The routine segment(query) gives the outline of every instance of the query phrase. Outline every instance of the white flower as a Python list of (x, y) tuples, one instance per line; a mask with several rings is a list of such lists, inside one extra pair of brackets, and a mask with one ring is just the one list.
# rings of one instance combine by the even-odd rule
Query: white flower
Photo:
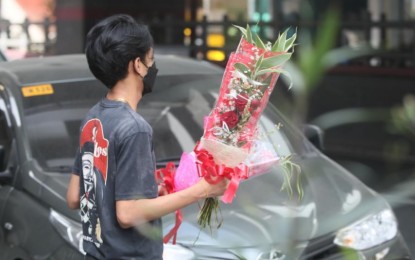
[(232, 89), (228, 95), (233, 98), (236, 98), (237, 96), (237, 91), (234, 89)]
[(268, 41), (266, 44), (266, 46), (265, 46), (268, 51), (270, 51), (272, 48), (272, 43)]
[(224, 133), (223, 129), (219, 127), (216, 127), (212, 128), (212, 134), (216, 136), (222, 136)]

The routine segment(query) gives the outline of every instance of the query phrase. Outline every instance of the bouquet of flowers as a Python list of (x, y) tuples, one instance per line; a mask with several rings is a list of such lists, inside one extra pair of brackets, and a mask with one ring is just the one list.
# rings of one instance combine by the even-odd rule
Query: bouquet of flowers
[[(260, 143), (257, 137), (257, 123), (267, 103), (280, 74), (290, 75), (281, 66), (291, 58), (293, 48), (296, 37), (296, 33), (287, 38), (288, 30), (279, 36), (275, 43), (264, 43), (258, 35), (248, 27), (244, 28), (235, 26), (243, 33), (240, 42), (235, 52), (230, 55), (221, 84), (218, 99), (210, 114), (205, 118), (204, 127), (205, 132), (192, 153), (183, 153), (178, 170), (174, 169), (173, 178), (172, 171), (164, 174), (170, 176), (172, 190), (177, 191), (189, 187), (201, 178), (205, 178), (209, 183), (214, 183), (224, 178), (230, 179), (230, 185), (221, 200), (226, 203), (231, 203), (236, 193), (240, 181), (266, 172), (268, 168), (281, 159)], [(200, 212), (198, 222), (203, 227), (210, 226), (212, 215), (219, 207), (218, 198), (207, 198)]]
[(287, 30), (282, 36), (281, 35), (273, 46), (271, 43), (264, 44), (257, 34), (251, 31), (248, 25), (247, 29), (238, 27), (243, 33), (240, 43), (235, 53), (231, 53), (226, 67), (217, 102), (211, 113), (206, 120), (205, 131), (204, 135), (201, 140), (201, 146), (210, 152), (213, 156), (218, 164), (223, 164), (232, 167), (237, 165), (244, 161), (247, 157), (256, 135), (257, 123), (261, 114), (268, 101), (270, 95), (280, 74), (289, 74), (280, 67), (291, 57), (292, 53), (287, 52), (292, 48), (296, 36), (294, 34), (288, 41), (286, 38)]

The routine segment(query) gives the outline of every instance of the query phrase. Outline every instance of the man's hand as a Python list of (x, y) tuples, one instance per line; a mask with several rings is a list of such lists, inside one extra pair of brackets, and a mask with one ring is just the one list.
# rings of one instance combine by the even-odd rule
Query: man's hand
[(204, 196), (205, 198), (209, 197), (213, 197), (222, 196), (225, 192), (229, 184), (229, 180), (226, 178), (224, 178), (219, 182), (215, 184), (211, 184), (208, 182), (203, 178), (200, 181), (201, 186), (204, 187), (205, 194)]
[(164, 184), (165, 183), (162, 183), (158, 185), (158, 196), (163, 196), (168, 194), (168, 192)]
[(67, 192), (67, 197), (66, 195), (67, 203), (68, 207), (72, 209), (79, 209), (80, 207), (80, 179), (78, 175), (72, 174), (71, 173), (71, 177)]

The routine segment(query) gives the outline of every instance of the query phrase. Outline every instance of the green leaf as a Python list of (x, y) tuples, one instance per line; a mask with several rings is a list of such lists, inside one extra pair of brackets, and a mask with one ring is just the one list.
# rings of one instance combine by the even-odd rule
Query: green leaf
[(254, 37), (256, 46), (260, 48), (265, 49), (265, 45), (257, 33), (254, 33), (253, 36)]
[(259, 76), (269, 73), (281, 73), (285, 70), (279, 69), (262, 69), (264, 70), (259, 70), (255, 75), (256, 77)]
[(247, 27), (246, 31), (247, 29), (247, 36), (246, 40), (251, 43), (253, 43), (252, 38), (252, 32), (249, 25), (248, 23)]
[(272, 45), (271, 51), (276, 52), (279, 44), (280, 44), (281, 38), (281, 36), (280, 33), (276, 41), (273, 46)]
[(245, 64), (241, 63), (235, 63), (234, 66), (235, 69), (248, 77), (250, 76), (250, 73), (251, 71)]
[(293, 82), (291, 74), (287, 71), (284, 70), (280, 73), (289, 79), (289, 83), (290, 83), (288, 87), (288, 89), (291, 89), (292, 85), (293, 87)]
[(260, 68), (264, 57), (262, 54), (257, 61), (255, 65), (255, 74)]
[(269, 75), (264, 79), (262, 80), (261, 81), (263, 88), (263, 92), (262, 90), (263, 94), (266, 89), (267, 89), (271, 82), (272, 78), (273, 78), (271, 74)]
[(246, 40), (247, 38), (247, 30), (244, 28), (240, 26), (234, 25), (233, 26), (239, 29), (243, 35)]
[(283, 69), (263, 69), (265, 70), (261, 70), (256, 73), (255, 76), (256, 77), (269, 73), (281, 73), (279, 74), (283, 75), (288, 78), (290, 83), (288, 88), (290, 89), (292, 87), (293, 83), (291, 75), (289, 72)]
[(284, 63), (290, 59), (292, 55), (292, 53), (283, 53), (272, 57), (266, 58), (263, 60), (261, 65), (260, 70), (264, 69), (268, 69), (273, 67), (282, 65)]
[(297, 32), (295, 33), (286, 41), (284, 50), (282, 50), (286, 52), (289, 51), (293, 46), (297, 36)]
[(279, 43), (277, 47), (277, 51), (280, 52), (284, 51), (285, 47), (285, 44), (287, 39), (286, 36), (287, 38), (288, 29), (286, 29), (283, 33), (280, 38), (281, 38)]

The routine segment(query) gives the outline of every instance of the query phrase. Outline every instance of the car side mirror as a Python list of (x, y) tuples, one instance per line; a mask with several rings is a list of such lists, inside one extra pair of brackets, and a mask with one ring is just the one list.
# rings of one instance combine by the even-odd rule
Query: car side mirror
[(316, 125), (306, 124), (303, 129), (303, 132), (304, 134), (307, 138), (317, 149), (322, 150), (323, 150), (324, 137), (324, 133), (322, 129)]

